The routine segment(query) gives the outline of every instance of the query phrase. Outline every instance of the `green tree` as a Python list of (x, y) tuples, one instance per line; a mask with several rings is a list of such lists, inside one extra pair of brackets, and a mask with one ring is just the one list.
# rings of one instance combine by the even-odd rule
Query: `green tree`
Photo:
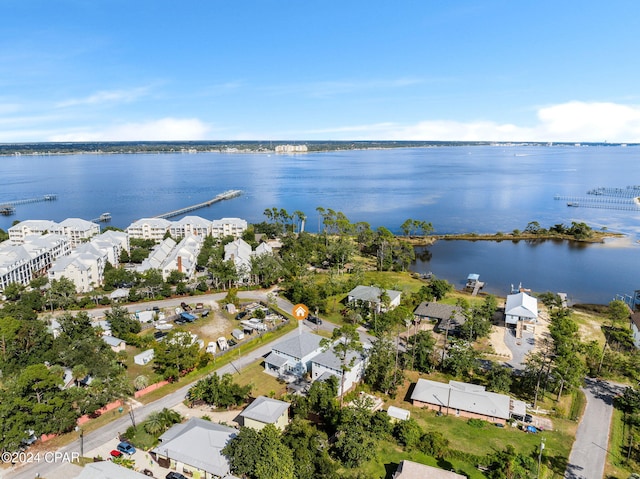
[(321, 344), (324, 350), (332, 349), (340, 361), (342, 374), (340, 380), (340, 404), (342, 408), (344, 397), (344, 386), (346, 373), (351, 370), (355, 363), (359, 354), (362, 352), (362, 345), (355, 325), (350, 324), (346, 324), (339, 328), (333, 330), (331, 339), (325, 339), (321, 340)]
[(418, 446), (423, 436), (423, 430), (414, 418), (409, 418), (409, 419), (397, 422), (394, 428), (393, 434), (400, 444), (404, 446), (406, 450), (411, 450)]
[(420, 372), (427, 373), (432, 372), (438, 364), (438, 358), (435, 349), (436, 341), (431, 332), (432, 331), (420, 331), (414, 335), (407, 349), (407, 356), (406, 361), (411, 365), (410, 367)]
[(139, 333), (141, 329), (141, 325), (139, 321), (131, 317), (131, 315), (126, 308), (116, 306), (110, 310), (105, 312), (105, 319), (109, 322), (113, 336), (125, 339), (130, 335)]
[(401, 376), (394, 373), (395, 363), (396, 348), (393, 342), (389, 336), (386, 335), (373, 342), (373, 347), (369, 350), (367, 365), (364, 377), (364, 381), (375, 390), (383, 392), (385, 394), (393, 393), (397, 390), (398, 383)]
[(466, 377), (469, 373), (475, 369), (476, 363), (476, 353), (471, 344), (461, 340), (456, 339), (451, 341), (451, 346), (448, 348), (446, 357), (443, 365), (445, 370), (457, 377)]
[(66, 310), (74, 303), (76, 295), (76, 288), (73, 282), (69, 279), (65, 277), (62, 277), (58, 280), (52, 280), (48, 292), (49, 297), (52, 308), (54, 307)]
[(513, 374), (512, 369), (494, 362), (493, 361), (487, 375), (487, 387), (490, 391), (507, 394), (510, 392), (510, 388), (513, 381)]

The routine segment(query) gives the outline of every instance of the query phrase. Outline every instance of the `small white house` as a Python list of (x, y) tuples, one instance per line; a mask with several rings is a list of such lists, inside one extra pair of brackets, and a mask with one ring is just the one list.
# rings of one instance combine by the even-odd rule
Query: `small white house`
[(144, 351), (138, 355), (134, 356), (134, 363), (140, 365), (145, 365), (152, 361), (155, 353), (153, 349), (149, 349)]
[(511, 294), (507, 296), (505, 308), (505, 323), (508, 325), (513, 325), (520, 326), (526, 329), (534, 328), (537, 322), (538, 314), (537, 299), (524, 292), (520, 292), (516, 294)]

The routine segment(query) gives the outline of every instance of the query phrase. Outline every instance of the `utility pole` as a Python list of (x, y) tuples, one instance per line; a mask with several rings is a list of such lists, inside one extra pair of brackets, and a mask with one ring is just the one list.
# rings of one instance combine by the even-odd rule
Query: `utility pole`
[(537, 479), (539, 479), (540, 476), (541, 462), (542, 453), (545, 447), (545, 438), (541, 436), (541, 440), (538, 458), (537, 475)]

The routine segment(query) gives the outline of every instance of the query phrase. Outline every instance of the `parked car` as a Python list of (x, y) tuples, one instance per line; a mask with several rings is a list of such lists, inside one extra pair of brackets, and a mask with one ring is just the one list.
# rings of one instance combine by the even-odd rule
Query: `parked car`
[(212, 341), (208, 343), (206, 350), (206, 352), (211, 354), (215, 354), (216, 350), (216, 342)]
[(154, 477), (152, 471), (148, 469), (144, 469), (142, 472), (145, 476), (152, 477)]
[(121, 457), (123, 453), (117, 450), (112, 450), (110, 453), (111, 456), (115, 458)]
[(134, 454), (136, 451), (135, 447), (129, 443), (125, 441), (121, 442), (117, 445), (117, 450), (123, 453), (130, 455)]
[(173, 472), (169, 472), (166, 476), (166, 479), (187, 479), (185, 476), (177, 472), (171, 471)]
[(524, 421), (526, 423), (531, 423), (533, 420), (532, 416), (529, 414), (525, 414)]
[(308, 317), (308, 321), (314, 324), (321, 325), (322, 323), (322, 319), (318, 317), (313, 315), (309, 315)]

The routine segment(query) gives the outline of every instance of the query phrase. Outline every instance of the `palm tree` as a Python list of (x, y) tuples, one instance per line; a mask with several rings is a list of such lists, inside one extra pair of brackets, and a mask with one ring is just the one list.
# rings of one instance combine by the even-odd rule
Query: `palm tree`
[(166, 427), (163, 420), (161, 412), (156, 411), (150, 414), (144, 424), (144, 428), (146, 432), (152, 435), (160, 434), (164, 431)]
[(168, 408), (164, 408), (159, 414), (162, 421), (166, 429), (174, 424), (182, 422), (182, 416), (176, 411)]

